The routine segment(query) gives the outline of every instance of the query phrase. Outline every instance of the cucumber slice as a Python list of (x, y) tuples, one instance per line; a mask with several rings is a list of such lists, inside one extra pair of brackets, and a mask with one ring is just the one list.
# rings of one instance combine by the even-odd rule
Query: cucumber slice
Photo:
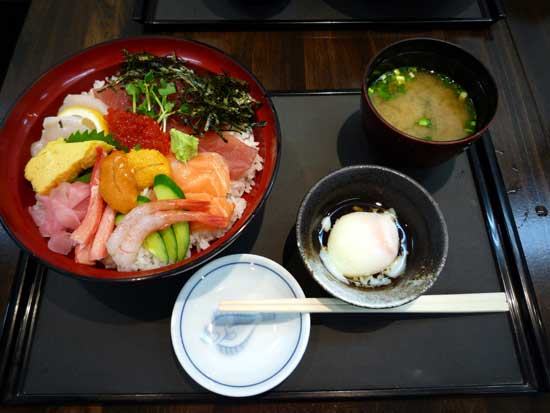
[(168, 257), (169, 263), (173, 263), (177, 261), (178, 254), (177, 243), (175, 235), (171, 226), (159, 231), (158, 232), (160, 235), (164, 244)]
[(115, 225), (119, 225), (121, 221), (122, 221), (125, 216), (125, 214), (119, 213), (118, 213), (115, 218)]
[(165, 244), (161, 235), (159, 232), (155, 232), (148, 235), (145, 239), (142, 244), (143, 247), (152, 254), (165, 264), (169, 264), (169, 258), (167, 250)]
[(160, 174), (155, 177), (154, 182), (153, 188), (157, 197), (157, 199), (161, 200), (170, 199), (181, 199), (185, 198), (183, 191), (179, 187), (171, 178), (164, 174)]
[(181, 222), (171, 225), (176, 238), (177, 248), (177, 261), (181, 261), (184, 260), (186, 255), (189, 248), (190, 238), (190, 227), (188, 222)]
[[(171, 178), (163, 174), (158, 174), (154, 180), (154, 190), (158, 200), (172, 199), (181, 199), (185, 198), (183, 191), (179, 187)], [(180, 261), (184, 259), (189, 248), (190, 238), (190, 228), (188, 222), (182, 222), (171, 225), (171, 229), (175, 237), (176, 243), (176, 255), (175, 262)], [(163, 237), (166, 244), (166, 239)]]
[(138, 195), (137, 200), (137, 204), (140, 205), (145, 203), (149, 203), (150, 201), (150, 199), (148, 197), (140, 195)]

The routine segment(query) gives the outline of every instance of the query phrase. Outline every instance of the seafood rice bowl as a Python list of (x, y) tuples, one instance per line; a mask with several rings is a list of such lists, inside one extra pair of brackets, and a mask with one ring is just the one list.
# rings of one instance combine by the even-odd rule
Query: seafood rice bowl
[(35, 192), (35, 201), (28, 211), (51, 251), (72, 257), (76, 263), (124, 272), (150, 270), (181, 262), (209, 248), (212, 242), (223, 236), (243, 214), (247, 206), (246, 195), (253, 191), (257, 174), (265, 166), (253, 131), (266, 125), (255, 118), (260, 103), (250, 95), (248, 82), (226, 75), (197, 70), (175, 55), (159, 56), (143, 52), (131, 53), (123, 51), (124, 61), (116, 75), (94, 81), (87, 90), (65, 96), (56, 115), (43, 118), (41, 135), (32, 143), (24, 174)]

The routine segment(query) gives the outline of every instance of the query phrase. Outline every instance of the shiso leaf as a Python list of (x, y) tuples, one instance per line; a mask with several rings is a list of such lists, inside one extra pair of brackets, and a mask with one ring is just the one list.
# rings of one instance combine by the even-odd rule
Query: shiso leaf
[(95, 140), (98, 141), (102, 141), (118, 149), (124, 149), (124, 147), (120, 145), (120, 143), (113, 138), (112, 134), (105, 135), (103, 131), (99, 132), (96, 130), (88, 130), (84, 131), (77, 131), (68, 136), (64, 141), (68, 143), (73, 143), (91, 141)]

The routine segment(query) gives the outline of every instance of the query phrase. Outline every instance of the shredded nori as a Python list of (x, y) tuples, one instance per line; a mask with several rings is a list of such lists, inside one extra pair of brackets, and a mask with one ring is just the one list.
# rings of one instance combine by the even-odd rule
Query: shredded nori
[(258, 126), (264, 126), (265, 122), (256, 122), (256, 111), (262, 104), (250, 95), (249, 86), (247, 82), (230, 76), (226, 73), (220, 74), (209, 72), (199, 74), (189, 66), (185, 60), (177, 57), (174, 52), (167, 56), (158, 56), (145, 52), (133, 53), (123, 50), (124, 61), (116, 78), (108, 83), (106, 87), (114, 88), (144, 81), (144, 79), (160, 84), (162, 82), (173, 82), (178, 86), (174, 94), (170, 96), (171, 101), (177, 101), (177, 105), (172, 116), (176, 116), (186, 125), (192, 128), (195, 134), (200, 136), (209, 131), (217, 132), (223, 140), (222, 131), (244, 132), (250, 128)]

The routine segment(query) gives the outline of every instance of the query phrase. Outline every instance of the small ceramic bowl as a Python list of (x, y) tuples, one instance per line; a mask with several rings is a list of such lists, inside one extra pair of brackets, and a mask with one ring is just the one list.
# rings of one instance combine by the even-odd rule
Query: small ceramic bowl
[[(342, 300), (358, 306), (373, 308), (386, 308), (400, 306), (413, 300), (425, 292), (433, 285), (445, 264), (448, 250), (448, 236), (445, 220), (436, 202), (425, 189), (412, 179), (401, 173), (385, 167), (370, 165), (359, 165), (341, 169), (326, 176), (313, 186), (306, 195), (300, 207), (297, 218), (296, 230), (298, 249), (307, 268), (315, 280), (329, 293)], [(410, 247), (405, 273), (391, 282), (388, 286), (373, 288), (358, 288), (339, 281), (327, 270), (319, 255), (321, 247), (318, 237), (322, 219), (340, 203), (354, 199), (359, 199), (365, 202), (374, 203), (379, 202), (386, 207), (395, 209), (399, 221), (403, 227), (408, 238)]]
[[(363, 77), (361, 103), (362, 118), (367, 138), (379, 146), (390, 164), (425, 166), (436, 165), (455, 156), (481, 137), (488, 128), (496, 113), (498, 100), (498, 93), (494, 79), (486, 67), (475, 57), (460, 47), (444, 41), (427, 38), (414, 38), (391, 44), (378, 53), (368, 64)], [(472, 99), (477, 113), (477, 129), (475, 133), (465, 138), (452, 141), (431, 141), (414, 137), (395, 128), (380, 116), (374, 107), (368, 95), (368, 86), (381, 75), (386, 72), (403, 66), (411, 66), (431, 70), (449, 76), (464, 88)]]

